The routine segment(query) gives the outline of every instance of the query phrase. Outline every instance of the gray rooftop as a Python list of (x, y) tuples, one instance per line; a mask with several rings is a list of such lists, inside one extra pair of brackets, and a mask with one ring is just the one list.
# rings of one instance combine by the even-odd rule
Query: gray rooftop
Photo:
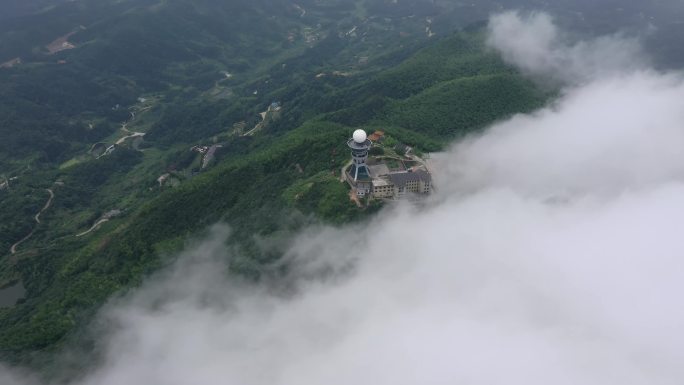
[(414, 181), (418, 181), (431, 182), (431, 174), (423, 170), (418, 170), (411, 172), (406, 172), (392, 173), (388, 175), (391, 182), (396, 186), (400, 188), (405, 186), (409, 182)]
[(381, 164), (369, 165), (368, 167), (372, 178), (377, 178), (381, 176), (387, 175), (391, 172), (390, 171), (387, 165), (383, 163), (379, 163)]

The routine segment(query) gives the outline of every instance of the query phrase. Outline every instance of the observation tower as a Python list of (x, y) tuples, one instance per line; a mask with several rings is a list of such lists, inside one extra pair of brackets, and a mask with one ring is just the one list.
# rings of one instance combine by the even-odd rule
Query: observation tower
[(370, 173), (366, 162), (368, 158), (368, 154), (371, 147), (371, 142), (367, 137), (366, 131), (359, 129), (353, 133), (353, 137), (348, 140), (347, 144), (351, 151), (353, 162), (348, 175), (353, 178), (353, 182), (370, 178)]

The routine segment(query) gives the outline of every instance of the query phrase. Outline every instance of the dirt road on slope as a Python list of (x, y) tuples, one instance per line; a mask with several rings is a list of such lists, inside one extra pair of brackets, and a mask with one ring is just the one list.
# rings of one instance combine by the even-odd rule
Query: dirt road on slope
[[(41, 224), (40, 218), (41, 214), (47, 210), (51, 205), (54, 198), (54, 192), (50, 189), (45, 189), (49, 194), (49, 199), (41, 210), (33, 217), (37, 224)], [(13, 245), (12, 245), (10, 250), (11, 254), (16, 254), (18, 246), (26, 241), (31, 238), (34, 233), (36, 229), (35, 227), (29, 234)]]

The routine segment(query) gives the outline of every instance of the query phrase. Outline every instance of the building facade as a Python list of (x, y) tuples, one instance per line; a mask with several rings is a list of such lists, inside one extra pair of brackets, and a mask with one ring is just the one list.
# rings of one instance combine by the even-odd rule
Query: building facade
[(395, 191), (395, 186), (388, 180), (384, 178), (377, 178), (372, 180), (373, 189), (372, 194), (374, 198), (383, 199), (390, 199), (394, 197)]
[(372, 179), (372, 197), (378, 199), (400, 199), (407, 194), (413, 194), (426, 195), (432, 193), (432, 181), (430, 172), (422, 170), (416, 170), (416, 171), (396, 172), (378, 177)]

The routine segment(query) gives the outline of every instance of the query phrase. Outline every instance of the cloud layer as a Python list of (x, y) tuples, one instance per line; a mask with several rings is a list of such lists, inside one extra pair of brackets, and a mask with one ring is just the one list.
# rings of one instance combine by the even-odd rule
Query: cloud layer
[(489, 25), (488, 44), (500, 52), (504, 59), (519, 67), (522, 71), (568, 82), (583, 82), (619, 72), (627, 72), (647, 67), (645, 57), (637, 40), (618, 35), (601, 37), (590, 41), (571, 42), (556, 28), (551, 17), (544, 13), (534, 13), (523, 16), (517, 12), (507, 12), (491, 17)]
[[(107, 329), (102, 336), (103, 363), (79, 381), (77, 385), (220, 384), (262, 385), (353, 384), (621, 384), (681, 384), (684, 380), (684, 333), (684, 308), (679, 297), (684, 290), (684, 249), (681, 242), (684, 212), (684, 84), (679, 75), (626, 68), (596, 55), (608, 38), (570, 46), (562, 44), (549, 17), (539, 14), (529, 18), (508, 14), (492, 18), (492, 44), (523, 69), (544, 75), (564, 72), (564, 63), (581, 63), (577, 68), (592, 68), (553, 105), (534, 114), (517, 116), (455, 145), (437, 161), (438, 194), (423, 208), (400, 206), (385, 211), (368, 224), (341, 228), (313, 228), (299, 235), (284, 257), (292, 270), (287, 280), (257, 287), (226, 279), (224, 260), (231, 257), (223, 242), (228, 230), (222, 228), (182, 256), (178, 265), (160, 275), (131, 297), (112, 305), (100, 316)], [(636, 52), (631, 44), (614, 46), (616, 57), (632, 57)], [(25, 381), (0, 375), (0, 383), (25, 385)], [(513, 38), (506, 41), (496, 37), (502, 27)], [(550, 37), (540, 39), (540, 29)], [(572, 64), (568, 73), (578, 75)]]

